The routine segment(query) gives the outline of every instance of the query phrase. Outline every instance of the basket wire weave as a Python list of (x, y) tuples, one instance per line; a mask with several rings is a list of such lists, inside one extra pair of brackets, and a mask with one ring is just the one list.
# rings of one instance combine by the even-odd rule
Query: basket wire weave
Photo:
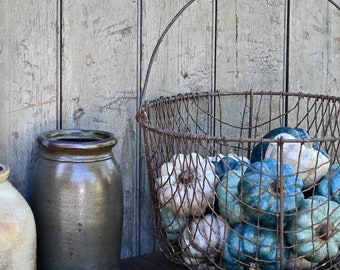
[[(242, 92), (216, 92), (180, 94), (141, 103), (137, 119), (143, 131), (155, 236), (161, 251), (166, 257), (191, 269), (340, 269), (338, 250), (331, 252), (330, 238), (340, 247), (340, 205), (334, 202), (340, 199), (340, 191), (331, 192), (331, 179), (337, 172), (330, 166), (339, 164), (340, 126), (338, 121), (340, 114), (340, 97), (283, 92), (246, 91)], [(150, 72), (153, 58), (164, 36), (178, 16), (195, 0), (191, 0), (174, 18), (163, 33), (157, 44), (150, 61), (141, 95), (143, 98)], [(276, 128), (283, 129), (288, 128), (305, 132), (299, 137), (284, 137), (281, 132), (277, 137), (263, 137)], [(275, 160), (274, 173), (266, 171), (265, 164), (269, 147), (272, 152), (269, 159)], [(246, 176), (257, 174), (258, 185), (254, 188), (258, 193), (247, 192), (252, 183)], [(270, 207), (263, 207), (264, 193), (276, 202)], [(318, 203), (322, 184), (327, 192), (322, 203)], [(303, 242), (297, 236), (309, 232), (311, 237)], [(299, 216), (308, 217), (304, 228), (299, 222)], [(301, 206), (308, 199), (312, 207), (306, 210)], [(314, 156), (303, 155), (306, 148), (314, 151)], [(294, 149), (293, 162), (289, 162), (289, 149)], [(302, 164), (315, 159), (307, 169)], [(309, 246), (309, 256), (300, 251)], [(295, 184), (287, 187), (288, 179), (293, 179)], [(292, 169), (285, 175), (287, 162)], [(267, 177), (272, 179), (269, 186), (265, 185)], [(286, 206), (293, 202), (294, 207), (288, 210)], [(251, 165), (255, 163), (261, 164), (256, 169)], [(323, 219), (319, 217), (320, 212), (326, 215)], [(294, 190), (288, 194), (289, 188)], [(330, 1), (335, 6), (339, 8), (334, 2)]]
[[(205, 176), (202, 184), (197, 182), (197, 177), (193, 176), (193, 185), (197, 194), (208, 192), (204, 185), (211, 185), (214, 193), (210, 199), (194, 194), (190, 200), (191, 204), (187, 204), (185, 195), (179, 196), (178, 185), (170, 186), (169, 176), (160, 184), (159, 180), (164, 172), (164, 165), (168, 166), (166, 170), (170, 175), (175, 171), (170, 166), (169, 161), (174, 162), (174, 155), (182, 154), (186, 156), (192, 153), (198, 153), (203, 159), (198, 161), (194, 158), (183, 160), (180, 166), (183, 170), (186, 162), (192, 163), (197, 170), (201, 168), (204, 174), (213, 167), (212, 162), (216, 156), (236, 155), (244, 166), (243, 170), (251, 169), (247, 160), (251, 158), (252, 151), (257, 144), (263, 146), (267, 143), (277, 144), (277, 158), (280, 164), (284, 164), (284, 145), (298, 144), (299, 150), (296, 154), (297, 162), (300, 162), (302, 147), (315, 142), (319, 148), (327, 152), (331, 164), (339, 163), (338, 151), (340, 146), (339, 130), (340, 98), (336, 97), (297, 93), (267, 92), (238, 92), (236, 93), (207, 93), (179, 95), (145, 102), (138, 119), (143, 129), (153, 211), (154, 225), (158, 242), (163, 253), (172, 260), (184, 264), (193, 269), (225, 269), (221, 246), (228, 246), (228, 242), (213, 230), (214, 225), (210, 215), (223, 222), (225, 230), (234, 231), (227, 218), (220, 215), (221, 207), (215, 207), (222, 201), (216, 192), (216, 184), (212, 184)], [(268, 247), (277, 253), (276, 263), (251, 257), (239, 250), (240, 259), (234, 259), (242, 265), (261, 269), (267, 263), (276, 269), (283, 265), (297, 270), (303, 258), (283, 258), (283, 253), (280, 249), (285, 249), (286, 217), (297, 215), (297, 209), (286, 215), (282, 210), (277, 213), (265, 212), (260, 209), (252, 209), (258, 212), (259, 218), (262, 214), (275, 216), (276, 226), (267, 228), (260, 220), (250, 220), (246, 217), (240, 217), (239, 223), (245, 223), (258, 230), (274, 232), (280, 243)], [(286, 139), (281, 137), (276, 139), (267, 139), (262, 136), (274, 128), (283, 126), (304, 129), (311, 138)], [(316, 188), (323, 181), (315, 178), (303, 190), (304, 197), (313, 199), (316, 193)], [(329, 269), (338, 265), (336, 261), (327, 259), (318, 265), (306, 262), (312, 269)], [(189, 231), (192, 242), (181, 244), (184, 228), (196, 222)], [(285, 194), (276, 189), (269, 191), (280, 201), (284, 202)], [(245, 211), (253, 206), (247, 205), (241, 197), (234, 197)], [(284, 177), (279, 172), (276, 176), (279, 186), (284, 187)], [(203, 208), (191, 214), (193, 208), (197, 208), (196, 202), (205, 201)], [(311, 169), (312, 174), (325, 164), (316, 163)], [(183, 252), (185, 244), (189, 246), (193, 245), (196, 253), (188, 248), (188, 252)], [(201, 238), (202, 246), (195, 246), (195, 238)], [(310, 216), (317, 215), (317, 208), (310, 209)], [(225, 162), (226, 169), (233, 171), (229, 163)], [(200, 219), (204, 219), (205, 226), (198, 225)], [(303, 171), (293, 173), (297, 179)], [(175, 206), (171, 205), (171, 200), (179, 200)], [(169, 192), (168, 199), (164, 200), (164, 192)], [(340, 216), (338, 228), (333, 228), (336, 233), (340, 228)], [(280, 210), (284, 206), (282, 202), (276, 209)], [(226, 186), (224, 192), (231, 194)], [(242, 261), (241, 256), (250, 257)], [(181, 175), (177, 174), (175, 179), (180, 179)], [(302, 233), (298, 229), (292, 233)], [(297, 196), (298, 192), (289, 196)], [(262, 246), (260, 242), (254, 246)], [(278, 172), (283, 168), (279, 165)], [(189, 209), (186, 213), (182, 208)], [(241, 177), (240, 181), (247, 181)], [(228, 208), (224, 201), (224, 208)], [(181, 217), (180, 221), (174, 217)], [(201, 256), (197, 260), (197, 253)], [(168, 212), (167, 207), (173, 210)], [(218, 246), (215, 239), (217, 235)], [(213, 157), (208, 161), (207, 157)], [(316, 239), (320, 236), (312, 236)], [(241, 107), (242, 111), (237, 110)]]

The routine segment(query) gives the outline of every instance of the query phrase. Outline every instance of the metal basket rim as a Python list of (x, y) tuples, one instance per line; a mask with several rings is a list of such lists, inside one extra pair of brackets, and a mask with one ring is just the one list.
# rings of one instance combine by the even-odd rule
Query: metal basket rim
[(211, 92), (207, 91), (199, 92), (192, 92), (182, 93), (166, 96), (160, 96), (157, 98), (146, 100), (143, 103), (141, 110), (146, 103), (148, 106), (152, 106), (158, 102), (166, 100), (175, 101), (181, 99), (195, 98), (199, 97), (218, 96), (236, 96), (249, 95), (247, 96), (256, 95), (265, 95), (280, 96), (284, 96), (288, 97), (291, 96), (303, 98), (310, 98), (318, 100), (320, 99), (340, 102), (340, 96), (334, 96), (322, 94), (314, 94), (302, 92), (292, 92), (274, 91), (252, 90), (245, 91), (219, 91)]
[(320, 94), (311, 94), (300, 92), (289, 92), (257, 91), (250, 90), (241, 92), (232, 91), (220, 92), (219, 91), (213, 92), (192, 92), (168, 96), (161, 96), (158, 98), (150, 100), (146, 100), (140, 108), (139, 112), (136, 116), (137, 121), (145, 131), (151, 131), (163, 135), (168, 135), (175, 138), (179, 138), (200, 141), (231, 142), (245, 142), (243, 143), (253, 142), (266, 143), (264, 142), (291, 143), (300, 143), (302, 144), (312, 142), (327, 142), (338, 141), (340, 140), (340, 136), (334, 136), (306, 138), (290, 139), (281, 138), (273, 139), (267, 139), (260, 136), (252, 138), (246, 137), (213, 136), (209, 135), (180, 132), (167, 129), (163, 129), (152, 125), (149, 120), (148, 111), (155, 106), (167, 102), (174, 102), (181, 101), (186, 99), (203, 98), (209, 97), (228, 96), (280, 96), (288, 98), (291, 97), (297, 97), (303, 99), (327, 100), (334, 103), (340, 103), (340, 97)]

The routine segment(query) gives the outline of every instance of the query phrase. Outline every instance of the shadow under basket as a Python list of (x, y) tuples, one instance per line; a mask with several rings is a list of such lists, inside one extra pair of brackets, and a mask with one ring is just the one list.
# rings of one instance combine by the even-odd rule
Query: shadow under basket
[(336, 269), (340, 266), (338, 255), (340, 243), (340, 173), (338, 153), (340, 140), (339, 131), (340, 98), (331, 96), (276, 92), (251, 92), (199, 93), (183, 94), (144, 102), (137, 117), (143, 132), (156, 240), (162, 253), (172, 261), (185, 265), (191, 269)]

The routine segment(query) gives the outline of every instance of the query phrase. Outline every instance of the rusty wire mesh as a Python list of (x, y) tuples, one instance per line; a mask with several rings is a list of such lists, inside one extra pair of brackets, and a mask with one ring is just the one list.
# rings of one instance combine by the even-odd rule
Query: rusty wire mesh
[(192, 269), (339, 269), (338, 250), (340, 243), (340, 191), (331, 187), (338, 182), (339, 146), (340, 141), (339, 130), (340, 98), (330, 96), (276, 92), (252, 92), (183, 94), (144, 102), (137, 117), (143, 131), (156, 239), (162, 252), (171, 260), (185, 265)]

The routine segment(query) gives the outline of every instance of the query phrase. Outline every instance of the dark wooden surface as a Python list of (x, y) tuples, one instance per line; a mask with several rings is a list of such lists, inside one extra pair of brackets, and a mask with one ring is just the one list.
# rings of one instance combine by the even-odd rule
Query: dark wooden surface
[(135, 257), (124, 259), (121, 262), (121, 270), (174, 270), (189, 270), (185, 266), (177, 264), (174, 263), (170, 261), (161, 254), (159, 253), (151, 253), (139, 257)]

